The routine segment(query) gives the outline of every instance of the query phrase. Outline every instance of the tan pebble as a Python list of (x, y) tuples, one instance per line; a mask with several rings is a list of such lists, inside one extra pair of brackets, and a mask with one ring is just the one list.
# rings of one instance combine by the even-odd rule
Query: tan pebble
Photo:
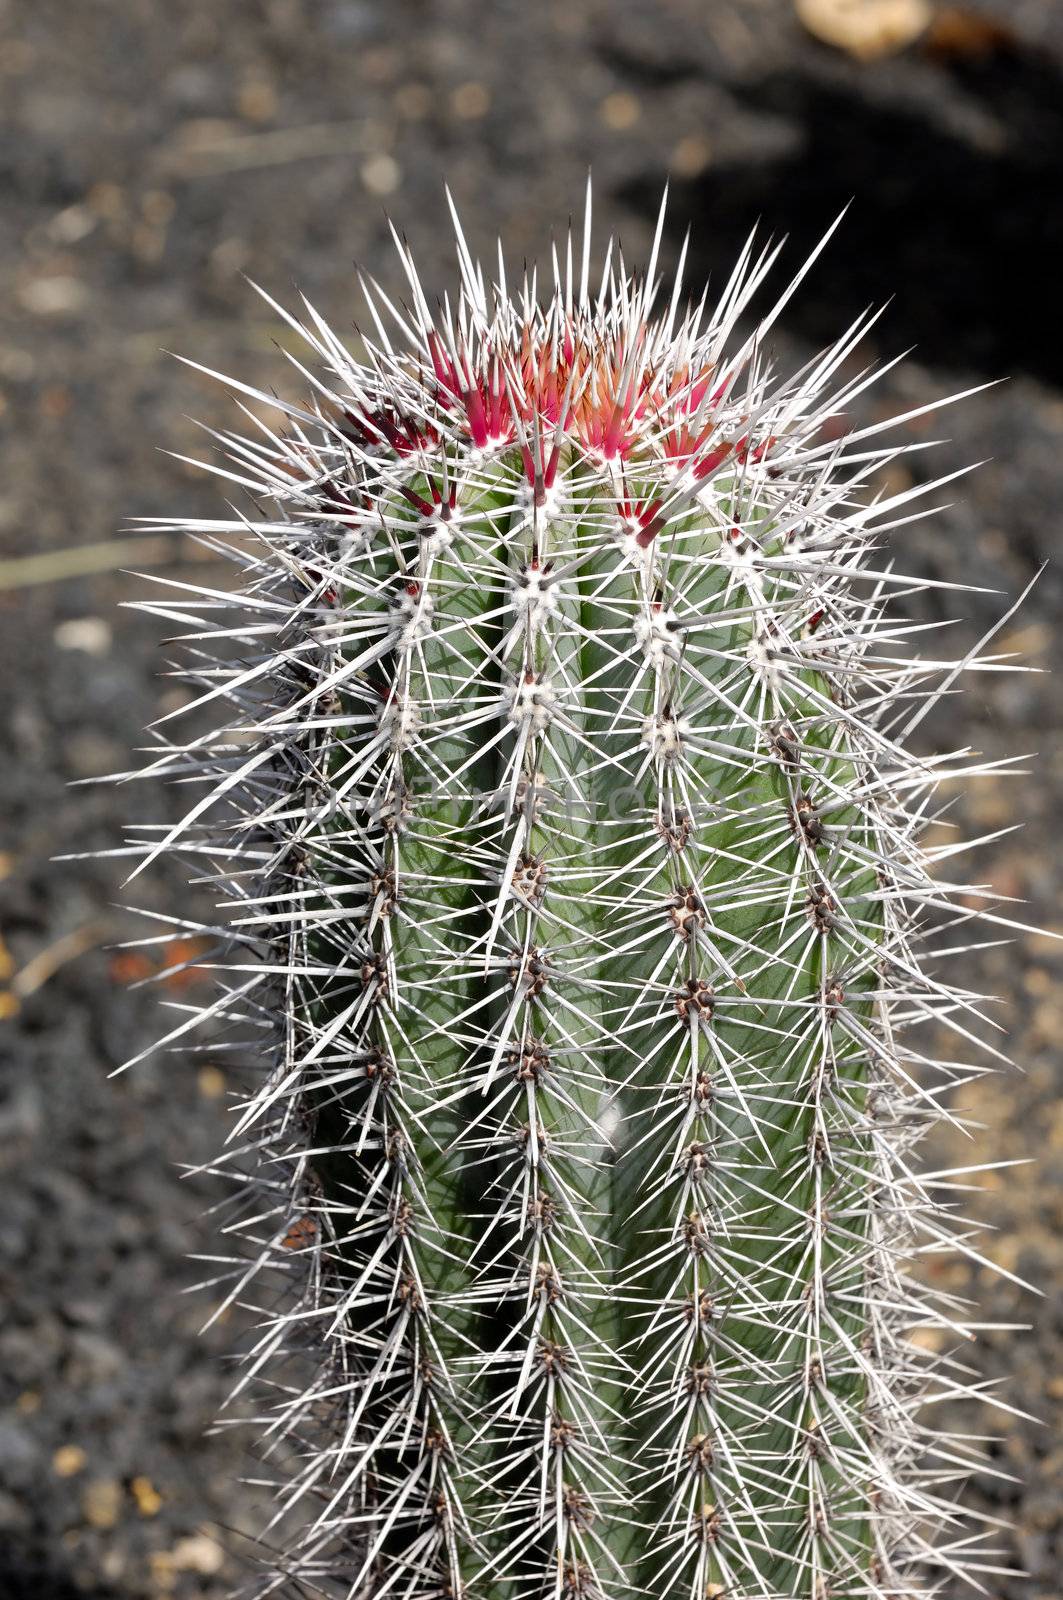
[(1016, 1273), (1019, 1256), (1019, 1240), (1009, 1237), (998, 1237), (983, 1247), (984, 1254), (991, 1265), (989, 1274), (992, 1278), (992, 1266), (996, 1265), (1009, 1272)]
[(931, 822), (922, 837), (923, 848), (928, 851), (943, 847), (955, 841), (956, 833), (953, 826), (940, 822)]
[(81, 1497), (81, 1506), (84, 1519), (90, 1526), (102, 1530), (113, 1528), (119, 1522), (123, 1496), (122, 1486), (117, 1480), (99, 1479), (91, 1482), (85, 1487)]
[(1063, 1007), (1058, 1002), (1046, 1001), (1035, 1008), (1033, 1020), (1035, 1028), (1046, 1042), (1058, 1040), (1063, 1023)]
[(162, 255), (165, 245), (165, 235), (162, 229), (146, 225), (137, 225), (131, 230), (130, 242), (133, 253), (137, 259), (147, 263), (157, 261)]
[(402, 116), (414, 121), (421, 120), (427, 116), (432, 107), (433, 99), (431, 90), (424, 83), (412, 82), (401, 85), (395, 92), (394, 99), (395, 107)]
[(1051, 645), (1052, 637), (1049, 629), (1044, 624), (1030, 624), (1004, 634), (998, 641), (997, 648), (1001, 653), (1013, 653), (1026, 657), (1045, 653)]
[(82, 281), (70, 275), (60, 274), (35, 278), (24, 284), (18, 292), (18, 299), (24, 309), (41, 316), (55, 316), (73, 314), (83, 310), (89, 299), (89, 291)]
[(458, 86), (451, 95), (451, 105), (455, 115), (462, 120), (476, 120), (482, 118), (489, 109), (491, 101), (490, 91), (483, 83), (471, 81)]
[(616, 131), (624, 131), (634, 126), (641, 114), (641, 106), (633, 94), (618, 91), (610, 94), (603, 100), (599, 108), (600, 119), (607, 128)]
[(191, 118), (179, 125), (172, 143), (183, 152), (212, 152), (245, 131), (238, 121), (214, 117)]
[(146, 190), (141, 199), (141, 211), (145, 221), (154, 227), (164, 226), (173, 216), (176, 206), (176, 202), (173, 196), (165, 190)]
[(1012, 858), (1004, 858), (999, 864), (995, 864), (989, 876), (989, 885), (993, 893), (1009, 899), (1021, 899), (1025, 888), (1025, 878), (1020, 864)]
[(360, 175), (365, 188), (372, 194), (381, 196), (393, 193), (399, 188), (402, 176), (400, 167), (393, 157), (382, 152), (370, 156), (362, 165)]
[(1015, 798), (1011, 785), (990, 779), (974, 780), (968, 793), (968, 809), (975, 822), (988, 826), (1005, 825), (1014, 819), (1013, 814)]
[(942, 1349), (945, 1341), (944, 1330), (939, 1327), (918, 1327), (910, 1330), (907, 1335), (907, 1342), (916, 1347), (934, 1353)]
[(225, 1093), (226, 1085), (225, 1075), (216, 1067), (211, 1065), (205, 1065), (197, 1072), (197, 1083), (200, 1094), (207, 1099), (218, 1099)]
[(87, 193), (86, 201), (91, 210), (97, 215), (113, 221), (122, 215), (126, 207), (125, 197), (119, 186), (109, 182), (100, 182), (92, 186)]
[(37, 1391), (27, 1390), (20, 1394), (16, 1401), (15, 1408), (18, 1414), (25, 1415), (32, 1414), (39, 1410), (41, 1403), (41, 1396)]
[(915, 40), (930, 24), (933, 14), (928, 0), (796, 0), (795, 8), (799, 20), (814, 37), (863, 61), (872, 61), (899, 51)]
[(895, 461), (884, 466), (875, 476), (876, 486), (880, 486), (889, 494), (903, 493), (913, 486), (914, 481), (912, 473), (903, 463)]
[(206, 1575), (217, 1574), (224, 1564), (224, 1552), (218, 1541), (205, 1532), (198, 1532), (177, 1541), (170, 1553), (173, 1566), (176, 1570), (195, 1572)]
[(156, 1551), (150, 1555), (150, 1564), (155, 1592), (161, 1594), (169, 1593), (176, 1586), (177, 1576), (171, 1553), (167, 1551)]
[(67, 207), (55, 214), (48, 225), (49, 236), (58, 243), (68, 245), (77, 243), (91, 233), (98, 223), (98, 218), (84, 205), (76, 204)]
[(669, 161), (669, 166), (672, 173), (681, 178), (692, 178), (699, 175), (708, 168), (712, 161), (713, 149), (710, 141), (706, 136), (694, 134), (681, 138), (672, 150)]
[[(37, 363), (31, 353), (27, 350), (4, 346), (0, 351), (0, 375), (16, 382), (28, 381), (33, 378), (37, 370)], [(3, 505), (5, 514), (15, 503), (11, 500), (4, 500)]]
[(163, 1503), (162, 1498), (150, 1479), (145, 1476), (136, 1476), (131, 1480), (130, 1489), (136, 1503), (138, 1511), (142, 1516), (149, 1517), (156, 1515)]
[(112, 632), (110, 624), (102, 618), (93, 616), (68, 619), (58, 624), (53, 631), (53, 638), (58, 648), (66, 650), (77, 650), (93, 656), (104, 656), (110, 651), (112, 640)]
[(57, 1475), (64, 1478), (75, 1475), (84, 1469), (87, 1459), (86, 1453), (82, 1447), (70, 1444), (59, 1447), (55, 1452), (52, 1459), (53, 1469)]
[(241, 115), (249, 121), (262, 122), (269, 120), (275, 115), (277, 107), (277, 96), (273, 85), (265, 79), (251, 78), (242, 87), (238, 96), (238, 108)]
[(72, 773), (78, 777), (101, 777), (116, 768), (122, 759), (116, 742), (89, 728), (81, 728), (70, 735), (66, 742), (66, 753)]
[(238, 237), (229, 237), (219, 242), (210, 253), (210, 264), (213, 271), (226, 276), (240, 272), (249, 259), (250, 248), (246, 241)]

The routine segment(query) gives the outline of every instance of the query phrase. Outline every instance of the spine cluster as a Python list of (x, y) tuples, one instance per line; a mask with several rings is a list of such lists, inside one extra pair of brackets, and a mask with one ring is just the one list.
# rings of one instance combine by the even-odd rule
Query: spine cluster
[[(965, 762), (913, 753), (908, 739), (957, 668), (918, 656), (892, 596), (914, 586), (879, 555), (920, 489), (871, 498), (868, 477), (900, 450), (824, 423), (849, 411), (873, 375), (850, 376), (865, 318), (792, 378), (775, 372), (765, 342), (796, 281), (745, 339), (736, 334), (776, 255), (748, 246), (714, 310), (658, 291), (656, 253), (641, 281), (610, 250), (598, 284), (589, 280), (589, 207), (580, 255), (570, 241), (547, 289), (486, 282), (459, 232), (460, 300), (432, 315), (406, 249), (407, 307), (366, 286), (372, 328), (356, 361), (310, 308), (295, 326), (313, 353), (309, 401), (283, 405), (287, 426), (219, 436), (222, 476), (250, 493), (255, 516), (191, 526), (243, 571), (239, 588), (184, 591), (156, 609), (189, 622), (187, 678), (219, 713), (213, 735), (164, 745), (154, 766), (198, 787), (183, 823), (141, 848), (185, 852), (214, 891), (229, 958), (205, 1020), (252, 1054), (255, 1086), (239, 1108), (226, 1167), (235, 1182), (230, 1296), (260, 1311), (244, 1379), (278, 1474), (278, 1512), (289, 1543), (261, 1590), (379, 1600), (607, 1600), (631, 1594), (695, 1600), (900, 1600), (987, 1559), (955, 1518), (953, 1482), (976, 1456), (931, 1431), (927, 1403), (962, 1390), (965, 1369), (949, 1354), (966, 1312), (919, 1277), (919, 1254), (973, 1245), (912, 1153), (979, 1045), (979, 996), (949, 982), (926, 946), (970, 914), (968, 885), (938, 882), (922, 838), (938, 783)], [(948, 1031), (962, 1047), (935, 1061), (930, 1043)]]

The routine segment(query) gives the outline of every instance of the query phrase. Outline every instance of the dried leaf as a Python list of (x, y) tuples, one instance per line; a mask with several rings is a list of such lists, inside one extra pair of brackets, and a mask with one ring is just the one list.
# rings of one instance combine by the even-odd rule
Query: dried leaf
[(183, 990), (202, 982), (211, 976), (206, 969), (195, 964), (195, 958), (207, 949), (206, 941), (193, 939), (174, 939), (166, 943), (159, 957), (153, 958), (141, 950), (127, 950), (118, 952), (109, 960), (108, 973), (112, 983), (123, 985), (139, 982), (151, 977), (157, 977), (171, 990)]
[(946, 7), (934, 18), (924, 41), (924, 47), (928, 54), (942, 61), (982, 60), (1014, 50), (1017, 42), (1015, 34), (1008, 26), (992, 17), (956, 7)]
[(210, 977), (209, 970), (194, 964), (197, 956), (205, 953), (207, 942), (200, 939), (174, 939), (165, 945), (162, 963), (162, 980), (171, 990), (182, 990), (202, 982)]
[(154, 970), (153, 964), (146, 955), (138, 951), (122, 951), (113, 955), (108, 963), (108, 975), (111, 981), (118, 985), (132, 984), (150, 976)]

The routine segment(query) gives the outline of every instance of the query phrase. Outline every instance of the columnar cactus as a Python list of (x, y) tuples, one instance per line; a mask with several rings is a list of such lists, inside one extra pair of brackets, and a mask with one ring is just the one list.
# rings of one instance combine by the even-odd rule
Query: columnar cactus
[(162, 747), (156, 766), (198, 786), (184, 821), (142, 849), (186, 851), (215, 896), (230, 959), (207, 1017), (253, 1047), (254, 1088), (238, 1109), (230, 1159), (242, 1252), (219, 1268), (261, 1320), (244, 1376), (273, 1459), (287, 1544), (261, 1591), (404, 1600), (605, 1600), (625, 1596), (898, 1600), (973, 1560), (948, 1487), (973, 1448), (930, 1431), (925, 1406), (962, 1388), (964, 1370), (918, 1328), (963, 1332), (963, 1310), (913, 1272), (918, 1253), (973, 1248), (911, 1156), (964, 1062), (928, 1058), (929, 1021), (952, 1031), (965, 1059), (979, 1036), (977, 997), (947, 982), (921, 949), (965, 886), (934, 881), (922, 835), (937, 784), (957, 763), (909, 751), (905, 741), (957, 669), (916, 655), (887, 595), (914, 586), (881, 558), (882, 538), (931, 484), (868, 498), (868, 476), (904, 448), (837, 425), (872, 377), (851, 365), (866, 317), (790, 379), (775, 374), (765, 338), (805, 270), (753, 331), (740, 332), (777, 252), (748, 245), (712, 312), (673, 289), (658, 309), (657, 243), (643, 280), (611, 253), (592, 287), (589, 202), (582, 249), (555, 254), (550, 285), (487, 283), (458, 230), (461, 296), (433, 315), (405, 246), (406, 306), (366, 285), (371, 327), (352, 356), (311, 308), (291, 324), (313, 352), (302, 405), (230, 386), (285, 412), (283, 431), (249, 407), (250, 436), (221, 435), (215, 471), (251, 495), (253, 515), (190, 525), (241, 570), (240, 586), (184, 587), (155, 609), (189, 623), (187, 677), (220, 715), (215, 733)]

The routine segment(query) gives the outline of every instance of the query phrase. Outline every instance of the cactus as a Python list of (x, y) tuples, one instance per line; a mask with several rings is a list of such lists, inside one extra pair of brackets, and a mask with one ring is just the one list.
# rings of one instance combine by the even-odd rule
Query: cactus
[[(248, 435), (216, 434), (222, 457), (203, 464), (251, 496), (253, 516), (178, 523), (238, 567), (239, 587), (181, 587), (151, 609), (187, 624), (185, 673), (215, 729), (162, 747), (151, 767), (195, 786), (187, 816), (135, 846), (142, 868), (166, 849), (185, 854), (219, 906), (209, 928), (226, 952), (216, 1000), (180, 1022), (169, 1043), (205, 1021), (255, 1073), (230, 1135), (231, 1214), (214, 1281), (258, 1316), (242, 1380), (275, 1470), (282, 1546), (259, 1591), (403, 1600), (605, 1600), (625, 1596), (896, 1600), (992, 1561), (956, 1516), (953, 1481), (980, 1459), (975, 1444), (934, 1433), (927, 1408), (964, 1390), (965, 1370), (926, 1328), (964, 1335), (964, 1309), (913, 1271), (920, 1254), (976, 1250), (952, 1207), (950, 1174), (920, 1175), (912, 1155), (984, 1034), (977, 995), (943, 978), (930, 941), (970, 915), (970, 887), (931, 876), (957, 848), (920, 844), (938, 783), (978, 763), (912, 753), (910, 735), (960, 670), (995, 662), (921, 660), (891, 596), (930, 585), (895, 572), (880, 549), (930, 483), (868, 498), (868, 475), (913, 445), (879, 444), (885, 422), (839, 435), (834, 425), (873, 379), (849, 361), (873, 317), (862, 318), (792, 378), (775, 373), (766, 338), (811, 261), (748, 334), (739, 330), (779, 251), (749, 242), (713, 310), (658, 291), (659, 224), (646, 276), (635, 278), (612, 251), (591, 285), (589, 194), (582, 246), (554, 253), (551, 286), (487, 284), (458, 227), (461, 297), (432, 314), (405, 244), (406, 305), (365, 283), (371, 325), (356, 361), (308, 304), (301, 320), (275, 307), (313, 353), (302, 405), (223, 382), (286, 415), (280, 432), (247, 405)], [(930, 1023), (952, 1034), (960, 1060), (929, 1058)]]

